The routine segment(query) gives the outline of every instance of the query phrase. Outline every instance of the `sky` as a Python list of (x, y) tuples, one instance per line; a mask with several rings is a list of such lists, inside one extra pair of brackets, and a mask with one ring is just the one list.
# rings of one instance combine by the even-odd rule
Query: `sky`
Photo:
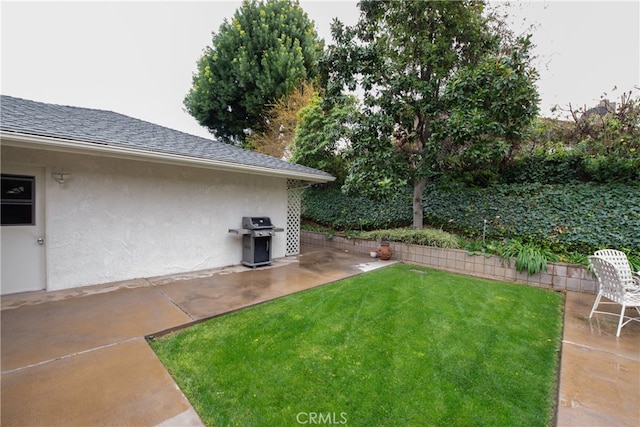
[[(230, 20), (241, 1), (148, 1), (126, 2), (102, 1), (38, 2), (28, 1), (0, 1), (0, 93), (36, 101), (113, 111), (195, 135), (211, 138), (211, 134), (185, 111), (182, 101), (190, 88), (198, 60), (225, 18)], [(541, 98), (540, 113), (549, 117), (554, 104), (563, 108), (596, 105), (602, 96), (613, 100), (632, 89), (637, 96), (640, 91), (640, 1), (541, 1), (514, 2), (506, 9), (515, 29), (532, 28), (536, 57), (534, 63), (540, 74), (538, 85)], [(359, 14), (356, 2), (349, 0), (301, 0), (300, 4), (314, 22), (320, 37), (331, 44), (330, 23), (336, 17), (349, 26), (355, 24)]]

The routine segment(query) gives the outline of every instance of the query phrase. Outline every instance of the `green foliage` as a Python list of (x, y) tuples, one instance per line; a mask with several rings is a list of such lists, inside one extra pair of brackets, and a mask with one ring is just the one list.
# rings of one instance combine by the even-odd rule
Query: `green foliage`
[(445, 148), (448, 152), (446, 156), (448, 168), (452, 165), (464, 170), (486, 170), (491, 165), (507, 157), (523, 139), (527, 127), (537, 115), (538, 96), (535, 84), (537, 77), (536, 71), (528, 65), (530, 61), (529, 56), (530, 43), (528, 38), (519, 38), (515, 43), (510, 54), (485, 55), (476, 66), (464, 68), (458, 71), (447, 87), (443, 96), (448, 114), (441, 122), (441, 136), (448, 139)]
[(455, 249), (460, 247), (460, 238), (453, 234), (438, 229), (428, 228), (419, 229), (407, 228), (396, 228), (398, 229), (376, 230), (357, 233), (357, 237), (373, 240), (380, 240), (385, 237), (390, 241), (395, 242), (428, 246), (444, 248)]
[(345, 425), (370, 426), (547, 426), (552, 424), (562, 326), (563, 294), (545, 290), (464, 276), (408, 265), (394, 265), (215, 318), (150, 344), (207, 426), (297, 426), (308, 419), (308, 412), (335, 414), (338, 424), (344, 412)]
[(628, 247), (640, 252), (640, 236), (637, 232), (640, 226), (640, 193), (637, 186), (617, 184), (598, 185), (586, 184), (545, 185), (539, 184), (519, 184), (515, 185), (495, 185), (482, 189), (459, 186), (451, 188), (432, 188), (431, 198), (424, 208), (425, 220), (433, 226), (439, 226), (448, 231), (457, 231), (467, 236), (476, 237), (481, 235), (484, 220), (488, 220), (487, 237), (491, 239), (517, 238), (529, 242), (538, 242), (558, 253), (573, 252), (590, 253), (602, 247)]
[(484, 255), (485, 257), (489, 257), (492, 255), (499, 255), (501, 252), (501, 244), (494, 241), (488, 242), (478, 239), (465, 242), (464, 248), (469, 255)]
[(603, 183), (623, 182), (632, 183), (640, 181), (640, 151), (630, 151), (625, 153), (617, 152), (602, 154), (592, 154), (586, 143), (582, 142), (573, 147), (558, 143), (546, 143), (536, 148), (533, 153), (519, 158), (514, 161), (501, 172), (500, 181), (506, 183), (519, 183), (534, 182), (548, 184), (559, 184), (573, 181)]
[(230, 22), (225, 20), (213, 37), (212, 46), (206, 48), (198, 63), (198, 71), (193, 77), (193, 85), (184, 101), (186, 109), (198, 122), (212, 131), (216, 137), (227, 142), (244, 142), (248, 130), (263, 132), (266, 124), (265, 111), (269, 105), (288, 94), (303, 81), (313, 79), (317, 73), (317, 60), (323, 45), (318, 39), (313, 23), (297, 2), (286, 0), (269, 0), (265, 1), (245, 0)]
[(583, 159), (584, 169), (590, 180), (594, 182), (640, 182), (640, 150), (634, 156), (618, 157), (614, 155), (594, 155)]
[(543, 153), (535, 153), (516, 160), (504, 169), (501, 174), (499, 180), (504, 183), (528, 183), (559, 184), (578, 181), (589, 181), (584, 166), (583, 155), (575, 151), (569, 152), (563, 150), (559, 152), (555, 151), (551, 151)]
[(636, 272), (640, 272), (640, 254), (631, 254), (627, 252), (627, 257), (630, 265), (632, 269), (632, 271)]
[(407, 184), (414, 186), (416, 195), (411, 199), (414, 215), (412, 219), (414, 228), (422, 228), (420, 213), (422, 190), (426, 181), (443, 166), (453, 164), (463, 170), (469, 163), (486, 165), (486, 161), (504, 157), (513, 143), (521, 139), (521, 129), (536, 113), (535, 73), (529, 63), (527, 39), (518, 39), (511, 46), (505, 34), (495, 31), (488, 18), (483, 15), (485, 5), (483, 1), (440, 1), (418, 2), (409, 0), (388, 2), (366, 0), (358, 3), (362, 12), (359, 22), (353, 27), (346, 27), (336, 21), (331, 29), (336, 44), (329, 47), (324, 62), (324, 75), (329, 96), (340, 95), (345, 88), (352, 90), (359, 88), (363, 91), (364, 109), (351, 137), (352, 160), (344, 189), (353, 193), (385, 197)]
[[(629, 248), (631, 254), (640, 255), (640, 195), (637, 185), (611, 184), (569, 184), (559, 185), (525, 184), (495, 185), (485, 188), (471, 188), (455, 184), (448, 187), (432, 184), (424, 193), (428, 194), (424, 208), (425, 222), (449, 232), (455, 232), (471, 239), (482, 237), (484, 220), (487, 220), (486, 239), (498, 241), (505, 239), (519, 239), (523, 242), (531, 242), (560, 254), (580, 253), (589, 254), (600, 248)], [(366, 230), (405, 227), (411, 224), (411, 212), (408, 208), (407, 200), (412, 197), (411, 189), (407, 188), (388, 198), (376, 201), (363, 196), (348, 196), (337, 190), (307, 190), (304, 195), (304, 218), (341, 230), (349, 229)]]
[(527, 271), (529, 275), (533, 275), (543, 271), (547, 271), (547, 261), (558, 261), (559, 257), (547, 249), (545, 249), (538, 245), (531, 243), (523, 243), (517, 239), (513, 239), (504, 246), (500, 251), (500, 258), (509, 263), (515, 258), (515, 268), (519, 272)]
[(378, 200), (394, 196), (399, 188), (404, 188), (408, 183), (406, 175), (406, 166), (401, 158), (396, 155), (393, 150), (392, 142), (389, 136), (392, 132), (392, 123), (386, 115), (380, 114), (361, 114), (352, 128), (351, 135), (351, 144), (345, 155), (349, 168), (342, 190), (350, 195), (365, 195), (370, 198)]
[(342, 183), (347, 173), (343, 151), (340, 145), (346, 145), (344, 141), (349, 139), (349, 124), (353, 122), (357, 110), (355, 97), (343, 97), (340, 102), (325, 108), (321, 97), (316, 92), (309, 105), (299, 111), (300, 120), (297, 126), (293, 143), (291, 162), (322, 170), (331, 174), (337, 178), (338, 183)]
[(553, 184), (574, 181), (604, 183), (622, 182), (633, 183), (640, 182), (640, 99), (630, 91), (621, 96), (615, 104), (604, 100), (598, 108), (573, 110), (569, 109), (573, 121), (540, 118), (529, 128), (528, 143), (515, 153), (514, 160), (503, 166), (500, 172), (500, 182), (508, 183), (521, 182), (533, 182)]
[(363, 195), (357, 196), (348, 195), (335, 188), (305, 190), (303, 197), (303, 218), (339, 230), (362, 230), (385, 229), (406, 226), (410, 224), (412, 215), (410, 199), (411, 195), (406, 192), (398, 192), (386, 199), (380, 200), (374, 200)]

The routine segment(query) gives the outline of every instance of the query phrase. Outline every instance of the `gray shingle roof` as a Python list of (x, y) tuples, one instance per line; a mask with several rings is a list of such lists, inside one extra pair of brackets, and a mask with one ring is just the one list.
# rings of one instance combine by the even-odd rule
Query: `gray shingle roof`
[(330, 180), (333, 176), (322, 171), (291, 163), (269, 156), (246, 150), (227, 144), (192, 135), (110, 111), (42, 103), (4, 95), (0, 95), (0, 127), (2, 131), (73, 140), (105, 145), (132, 148), (152, 152), (185, 156), (195, 158), (264, 168), (295, 173), (309, 174)]

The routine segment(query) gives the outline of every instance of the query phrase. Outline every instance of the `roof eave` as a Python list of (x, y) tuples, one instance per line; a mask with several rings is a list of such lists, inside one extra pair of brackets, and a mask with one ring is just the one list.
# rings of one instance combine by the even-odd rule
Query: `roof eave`
[(263, 176), (272, 176), (299, 180), (316, 183), (322, 183), (334, 181), (335, 177), (331, 176), (269, 168), (195, 157), (133, 148), (99, 143), (52, 137), (0, 130), (0, 138), (2, 145), (9, 146), (63, 152), (94, 155), (99, 155), (107, 157), (134, 160), (143, 160), (166, 164), (188, 166), (216, 170), (244, 173)]

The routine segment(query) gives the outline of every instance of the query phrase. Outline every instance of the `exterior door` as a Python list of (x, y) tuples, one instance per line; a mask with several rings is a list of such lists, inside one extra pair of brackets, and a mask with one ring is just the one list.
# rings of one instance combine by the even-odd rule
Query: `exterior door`
[(11, 165), (2, 165), (1, 178), (1, 212), (0, 219), (2, 223), (0, 232), (1, 244), (1, 274), (0, 293), (4, 295), (14, 293), (41, 290), (45, 289), (45, 250), (44, 205), (44, 169)]

